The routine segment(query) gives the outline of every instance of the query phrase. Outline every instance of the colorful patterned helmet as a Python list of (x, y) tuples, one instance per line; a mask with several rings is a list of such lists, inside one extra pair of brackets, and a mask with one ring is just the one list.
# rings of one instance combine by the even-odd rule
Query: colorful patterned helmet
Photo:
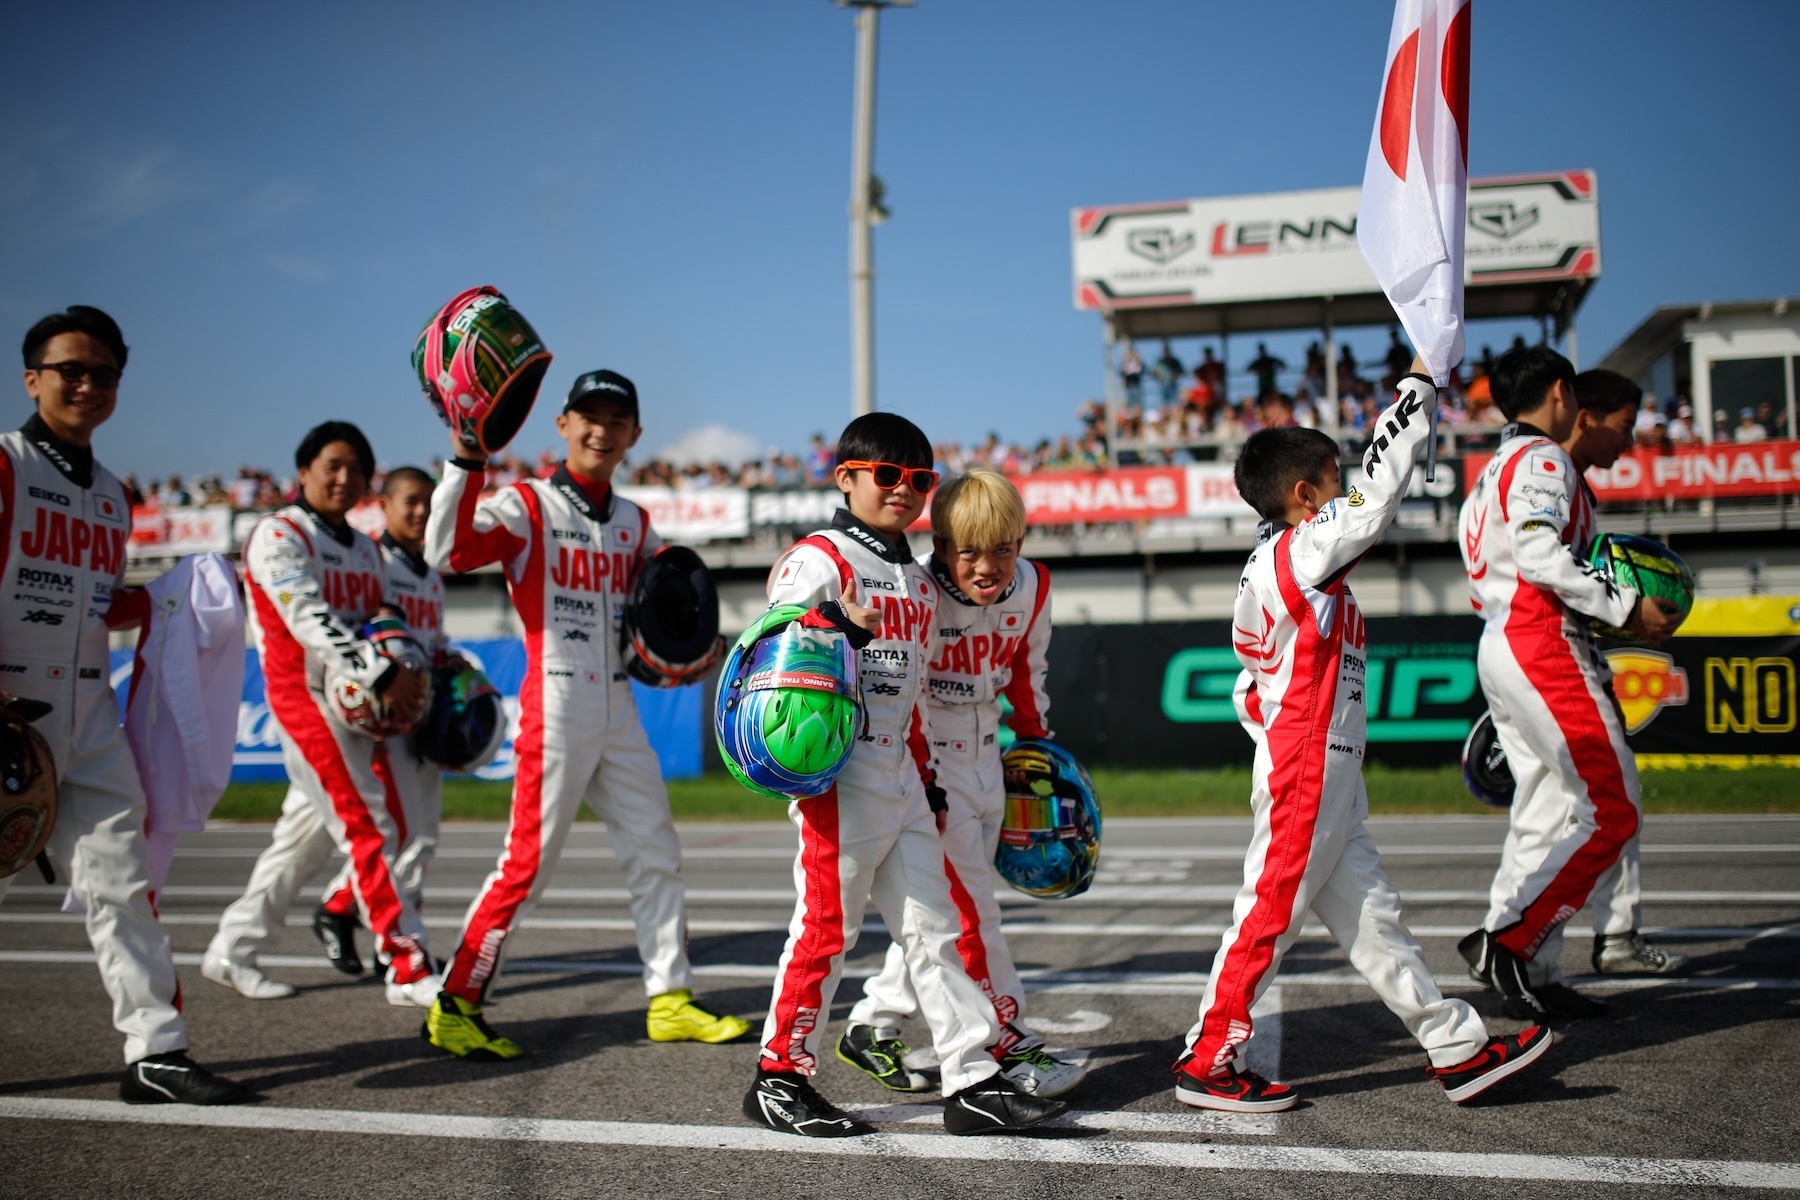
[(1489, 807), (1507, 810), (1512, 805), (1515, 789), (1515, 781), (1493, 723), (1491, 711), (1485, 711), (1475, 723), (1465, 743), (1462, 761), (1465, 785), (1474, 797)]
[(673, 688), (696, 682), (724, 655), (724, 642), (719, 633), (719, 610), (717, 594), (710, 572), (697, 553), (686, 547), (669, 544), (658, 551), (639, 570), (621, 622), (621, 649), (626, 672), (633, 678), (654, 688)]
[(493, 761), (504, 743), (508, 723), (501, 693), (480, 670), (465, 661), (454, 660), (449, 664), (432, 669), (432, 699), (423, 721), (413, 733), (413, 747), (419, 756), (455, 773), (470, 774)]
[(858, 681), (856, 652), (839, 630), (802, 628), (798, 620), (807, 610), (795, 604), (774, 607), (743, 633), (729, 653), (720, 679), (715, 710), (715, 731), (722, 758), (731, 774), (752, 791), (779, 799), (814, 797), (828, 791), (845, 765), (866, 724)]
[[(49, 842), (57, 814), (57, 774), (48, 743), (29, 722), (50, 709), (41, 702), (15, 699), (11, 705), (0, 709), (0, 879), (13, 875), (41, 856)], [(51, 878), (46, 867), (46, 882)]]
[(529, 414), (552, 357), (526, 319), (492, 285), (466, 290), (437, 311), (421, 332), (411, 357), (418, 381), (440, 417), (463, 441), (475, 443), (490, 454), (510, 443)]
[(361, 636), (371, 643), (378, 655), (398, 665), (399, 670), (417, 673), (425, 682), (419, 693), (419, 701), (403, 710), (395, 708), (381, 695), (333, 672), (327, 675), (326, 688), (333, 713), (342, 724), (353, 732), (377, 739), (410, 733), (421, 721), (430, 705), (430, 660), (403, 621), (393, 617), (380, 617), (362, 626)]
[[(1591, 565), (1600, 572), (1616, 587), (1665, 601), (1679, 611), (1678, 625), (1692, 609), (1696, 588), (1694, 576), (1684, 561), (1670, 549), (1651, 539), (1635, 535), (1603, 533), (1595, 539), (1589, 557)], [(1601, 636), (1630, 643), (1642, 643), (1643, 639), (1627, 630), (1590, 617), (1584, 618), (1589, 628)]]
[(1001, 757), (1007, 801), (995, 860), (996, 868), (1010, 886), (1029, 895), (1050, 899), (1075, 897), (1089, 889), (1097, 870), (1102, 826), (1101, 810), (1090, 775), (1068, 750), (1044, 738), (1023, 738), (1014, 742)]

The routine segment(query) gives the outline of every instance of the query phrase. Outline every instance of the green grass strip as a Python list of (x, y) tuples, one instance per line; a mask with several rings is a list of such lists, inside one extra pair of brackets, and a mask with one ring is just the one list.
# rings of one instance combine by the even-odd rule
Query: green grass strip
[[(1106, 815), (1125, 817), (1240, 816), (1249, 812), (1250, 774), (1248, 767), (1202, 770), (1095, 770), (1094, 777)], [(1644, 806), (1647, 813), (1743, 814), (1800, 812), (1800, 773), (1780, 767), (1647, 771), (1642, 775)], [(1371, 764), (1364, 770), (1372, 815), (1493, 814), (1466, 793), (1459, 768), (1400, 769)], [(723, 774), (669, 782), (671, 806), (678, 820), (784, 820), (786, 809), (782, 803), (752, 794)], [(444, 783), (444, 820), (505, 821), (509, 815), (511, 784), (452, 778)], [(278, 816), (286, 783), (232, 784), (214, 811), (215, 820), (272, 821)], [(584, 807), (580, 820), (594, 819)]]

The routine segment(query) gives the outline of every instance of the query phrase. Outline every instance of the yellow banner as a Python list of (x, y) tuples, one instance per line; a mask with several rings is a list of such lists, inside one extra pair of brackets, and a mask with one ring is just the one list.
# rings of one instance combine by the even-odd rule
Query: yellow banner
[(1696, 754), (1662, 753), (1638, 753), (1635, 759), (1640, 771), (1722, 769), (1744, 769), (1754, 767), (1772, 767), (1793, 768), (1800, 767), (1800, 755)]
[(1676, 636), (1767, 636), (1800, 635), (1800, 596), (1763, 596), (1759, 595), (1724, 599), (1697, 599), (1692, 610), (1677, 632)]

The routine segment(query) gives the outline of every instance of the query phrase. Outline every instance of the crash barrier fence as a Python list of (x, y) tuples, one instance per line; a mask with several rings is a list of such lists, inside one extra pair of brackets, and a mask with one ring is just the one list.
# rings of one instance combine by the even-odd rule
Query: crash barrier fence
[[(1631, 744), (1646, 766), (1800, 764), (1800, 700), (1794, 658), (1800, 647), (1800, 596), (1702, 600), (1679, 635), (1661, 648), (1609, 645), (1603, 649)], [(1051, 723), (1064, 743), (1090, 765), (1139, 768), (1249, 765), (1254, 746), (1239, 725), (1231, 697), (1240, 669), (1226, 621), (1134, 626), (1064, 625), (1055, 629), (1050, 658)], [(1377, 618), (1366, 619), (1364, 696), (1368, 718), (1368, 759), (1395, 765), (1426, 766), (1456, 763), (1472, 723), (1485, 707), (1475, 659), (1482, 623), (1475, 617)], [(691, 778), (718, 764), (709, 724), (713, 679), (675, 690), (633, 687), (646, 730), (667, 778)], [(257, 656), (248, 651), (232, 780), (285, 780), (277, 725), (269, 711)], [(498, 759), (479, 773), (483, 779), (509, 780), (526, 652), (520, 639), (490, 639), (459, 644), (501, 690), (509, 722), (507, 739)], [(123, 701), (132, 668), (131, 651), (113, 651), (113, 683)]]
[[(1080, 472), (1039, 472), (1017, 477), (1031, 528), (1054, 529), (1212, 519), (1254, 524), (1254, 514), (1238, 495), (1229, 462)], [(1683, 448), (1665, 454), (1635, 448), (1606, 471), (1589, 471), (1588, 479), (1602, 505), (1755, 500), (1800, 495), (1800, 439)], [(664, 540), (692, 544), (780, 536), (825, 525), (841, 501), (835, 489), (764, 490), (723, 487), (694, 490), (624, 487), (619, 492), (644, 506)], [(192, 553), (236, 551), (263, 513), (218, 507), (135, 510), (129, 553), (134, 562), (169, 559)], [(1447, 502), (1458, 502), (1492, 457), (1482, 452), (1440, 461), (1432, 482), (1415, 472), (1408, 500), (1442, 509)], [(369, 501), (352, 512), (352, 522), (374, 535), (382, 530), (381, 508)], [(1361, 466), (1346, 461), (1346, 484), (1356, 486)]]

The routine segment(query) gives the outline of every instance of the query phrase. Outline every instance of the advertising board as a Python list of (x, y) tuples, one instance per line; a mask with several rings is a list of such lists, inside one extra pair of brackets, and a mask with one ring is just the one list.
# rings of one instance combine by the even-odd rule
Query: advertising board
[[(1800, 598), (1704, 601), (1691, 635), (1686, 630), (1660, 648), (1604, 645), (1629, 742), (1645, 766), (1738, 765), (1760, 762), (1800, 765), (1800, 687), (1793, 658), (1800, 649)], [(1250, 764), (1254, 750), (1233, 709), (1231, 693), (1240, 670), (1226, 621), (1152, 625), (1065, 625), (1056, 627), (1050, 658), (1051, 725), (1084, 763), (1117, 767), (1200, 767)], [(1368, 759), (1411, 767), (1456, 764), (1472, 722), (1486, 708), (1475, 657), (1482, 621), (1472, 617), (1367, 618)], [(1789, 625), (1778, 631), (1763, 617), (1772, 603), (1788, 615)]]
[[(1356, 219), (1360, 188), (1341, 188), (1076, 209), (1071, 218), (1075, 306), (1083, 310), (1215, 304), (1308, 297), (1372, 294), (1381, 291), (1356, 245)], [(1470, 180), (1466, 247), (1469, 287), (1565, 278), (1594, 279), (1600, 274), (1597, 180), (1592, 170)]]

